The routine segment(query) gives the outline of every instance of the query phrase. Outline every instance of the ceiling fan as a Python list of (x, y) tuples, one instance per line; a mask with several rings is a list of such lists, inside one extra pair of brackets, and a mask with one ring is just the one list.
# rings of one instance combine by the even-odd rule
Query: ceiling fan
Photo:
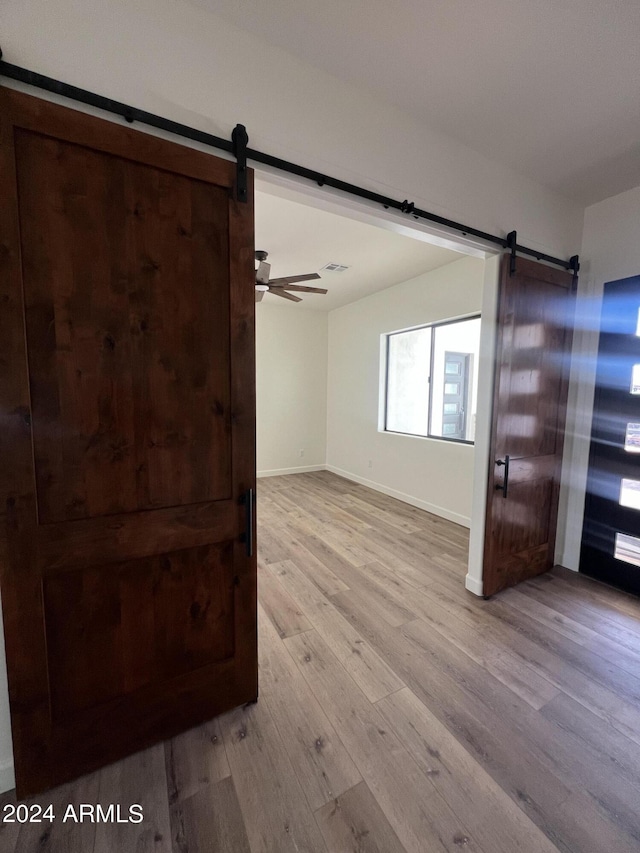
[(295, 302), (300, 302), (301, 298), (288, 291), (310, 293), (327, 294), (327, 289), (297, 285), (298, 282), (320, 279), (320, 275), (316, 273), (270, 279), (270, 264), (266, 262), (269, 253), (263, 250), (257, 250), (254, 255), (259, 264), (256, 272), (255, 287), (255, 301), (260, 302), (266, 292), (271, 293)]

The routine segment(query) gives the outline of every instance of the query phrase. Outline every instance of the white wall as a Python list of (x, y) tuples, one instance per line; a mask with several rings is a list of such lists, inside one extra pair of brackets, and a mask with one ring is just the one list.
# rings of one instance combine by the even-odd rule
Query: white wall
[(474, 447), (431, 439), (379, 432), (380, 338), (384, 333), (431, 322), (477, 313), (482, 303), (484, 261), (474, 258), (463, 258), (441, 268), (331, 312), (329, 316), (329, 339), (327, 465), (331, 470), (382, 490), (457, 522), (468, 526), (470, 522)]
[(328, 316), (326, 312), (306, 310), (300, 304), (293, 307), (268, 304), (268, 300), (276, 301), (276, 297), (265, 296), (263, 301), (256, 305), (257, 429), (257, 460), (258, 476), (292, 473), (324, 466), (326, 459), (326, 419), (327, 341)]
[(578, 250), (582, 221), (582, 209), (529, 180), (441, 134), (375, 96), (316, 69), (185, 0), (1, 0), (0, 29), (5, 60), (227, 137), (237, 122), (247, 124), (250, 145), (389, 194), (489, 231), (503, 234), (516, 227), (520, 242), (567, 257)]
[(603, 286), (606, 282), (640, 274), (640, 187), (586, 208), (581, 258), (583, 264), (577, 303), (577, 319), (573, 354), (565, 457), (559, 519), (557, 561), (569, 569), (578, 570), (587, 473), (598, 342), (598, 329)]
[[(252, 146), (402, 199), (407, 197), (419, 206), (490, 232), (504, 233), (516, 227), (520, 241), (546, 252), (567, 257), (577, 252), (582, 226), (581, 208), (432, 129), (380, 99), (313, 68), (184, 0), (1, 0), (0, 29), (5, 60), (226, 137), (238, 121), (247, 125)], [(452, 449), (441, 445), (449, 476), (436, 499), (445, 505), (455, 505), (450, 476), (469, 467), (452, 457)], [(0, 682), (0, 770), (11, 755), (4, 691)], [(426, 486), (411, 465), (404, 472), (418, 491)], [(479, 305), (459, 305), (465, 314)], [(335, 458), (342, 458), (334, 442)]]

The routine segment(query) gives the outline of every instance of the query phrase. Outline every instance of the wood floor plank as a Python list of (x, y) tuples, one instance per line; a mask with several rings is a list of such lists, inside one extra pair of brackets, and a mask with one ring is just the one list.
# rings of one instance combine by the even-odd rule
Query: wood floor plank
[(304, 615), (297, 603), (286, 591), (283, 587), (262, 565), (258, 567), (258, 594), (265, 614), (270, 620), (281, 638), (291, 636), (311, 629), (312, 625)]
[(387, 553), (378, 549), (378, 559), (367, 564), (366, 569), (369, 577), (379, 585), (395, 599), (407, 605), (411, 603), (415, 589), (423, 589), (431, 585), (434, 580), (425, 576), (424, 572), (415, 570), (399, 559), (387, 556)]
[(584, 788), (593, 789), (594, 778), (597, 783), (602, 782), (604, 777), (607, 786), (614, 789), (621, 788), (631, 791), (635, 802), (640, 801), (640, 746), (627, 738), (611, 725), (603, 725), (602, 720), (582, 705), (561, 692), (541, 712), (544, 717), (552, 721), (566, 733), (567, 748), (571, 750), (578, 761), (588, 759), (593, 767), (599, 767), (597, 773), (587, 773), (583, 778)]
[(614, 686), (606, 684), (607, 674), (616, 673), (616, 684), (624, 684), (624, 675), (622, 671), (604, 662), (595, 655), (580, 649), (578, 645), (562, 638), (557, 632), (549, 632), (523, 613), (514, 610), (498, 596), (490, 601), (484, 602), (467, 594), (456, 600), (455, 594), (439, 585), (429, 587), (429, 595), (441, 605), (474, 627), (486, 626), (490, 635), (565, 693), (614, 726), (636, 743), (640, 743), (640, 710), (633, 700), (619, 694)]
[[(319, 561), (333, 572), (336, 577), (341, 577), (345, 567), (353, 566), (354, 564), (340, 556), (322, 536), (299, 530), (295, 530), (292, 526), (288, 526), (289, 533), (297, 540)], [(297, 561), (291, 557), (286, 557), (297, 564)], [(304, 561), (301, 565), (305, 565)], [(348, 584), (344, 585), (348, 588)]]
[[(43, 810), (52, 805), (55, 818), (52, 822), (45, 820), (40, 823), (27, 823), (19, 824), (16, 838), (14, 833), (16, 853), (41, 853), (86, 853), (94, 849), (96, 834), (96, 825), (89, 821), (77, 822), (70, 812), (68, 821), (64, 820), (68, 806), (73, 806), (76, 817), (80, 803), (97, 804), (101, 773), (93, 773), (27, 801), (27, 805), (38, 804)], [(134, 827), (130, 837), (133, 842), (137, 836), (137, 827)], [(7, 841), (3, 831), (0, 835), (3, 844)], [(135, 845), (122, 850), (135, 850)]]
[[(554, 829), (545, 822), (547, 813), (570, 795), (571, 788), (563, 782), (549, 765), (547, 756), (534, 751), (526, 736), (512, 730), (510, 714), (503, 721), (487, 703), (491, 689), (503, 688), (491, 675), (483, 677), (479, 695), (468, 691), (463, 672), (445, 663), (440, 665), (431, 655), (433, 637), (419, 620), (410, 625), (423, 625), (417, 635), (407, 634), (407, 625), (400, 629), (388, 629), (371, 621), (368, 612), (349, 602), (343, 602), (340, 608), (355, 626), (378, 650), (418, 697), (456, 737), (481, 765), (545, 832), (551, 838)], [(523, 713), (523, 703), (514, 696), (515, 713)], [(336, 596), (334, 602), (343, 597)]]
[[(0, 853), (205, 853), (402, 853), (470, 850), (488, 853), (635, 853), (640, 847), (640, 600), (558, 567), (486, 602), (464, 590), (468, 530), (326, 471), (261, 479), (258, 485), (258, 556), (261, 577), (260, 652), (260, 702), (37, 798), (39, 803), (55, 803), (56, 823), (0, 824)], [(79, 803), (143, 807), (143, 824), (61, 822), (66, 805)]]
[(328, 849), (334, 853), (405, 853), (405, 849), (400, 842), (366, 783), (361, 782), (316, 812), (316, 818), (326, 841)]
[(342, 504), (347, 511), (352, 511), (357, 509), (370, 519), (370, 526), (375, 526), (375, 522), (382, 522), (391, 527), (407, 533), (412, 533), (420, 530), (420, 525), (415, 523), (415, 521), (409, 521), (393, 509), (387, 508), (382, 508), (369, 502), (365, 502), (355, 495), (349, 495), (342, 499)]
[(424, 556), (428, 556), (435, 548), (450, 557), (465, 561), (468, 555), (468, 530), (457, 525), (451, 526), (461, 531), (459, 535), (450, 528), (435, 530), (424, 529), (411, 535), (409, 539), (405, 538), (406, 542), (416, 549), (416, 551)]
[[(620, 832), (621, 840), (628, 833), (640, 835), (640, 817), (637, 813), (638, 794), (629, 790), (629, 786), (616, 781), (617, 774), (611, 774), (608, 767), (602, 767), (601, 761), (585, 748), (578, 738), (572, 738), (567, 732), (525, 706), (520, 707), (500, 689), (486, 689), (476, 669), (468, 663), (468, 657), (460, 655), (450, 644), (438, 642), (436, 637), (418, 623), (403, 627), (402, 631), (429, 645), (429, 654), (440, 668), (447, 667), (464, 686), (468, 705), (476, 694), (500, 722), (506, 735), (513, 743), (518, 739), (530, 749), (545, 769), (548, 777), (551, 773), (569, 788), (575, 779), (583, 779), (583, 785), (608, 815), (616, 814), (623, 818), (624, 830)], [(478, 705), (474, 704), (476, 713), (480, 712)]]
[(289, 558), (285, 544), (276, 536), (272, 533), (272, 526), (268, 520), (268, 515), (265, 516), (264, 512), (259, 511), (258, 518), (257, 544), (258, 546), (258, 565), (274, 562), (280, 562)]
[[(3, 853), (14, 853), (20, 829), (20, 824), (16, 821), (7, 822), (0, 818), (0, 850)], [(15, 788), (0, 794), (0, 814), (2, 817), (9, 816), (5, 810), (5, 806), (15, 806), (17, 802), (15, 795)], [(42, 829), (43, 833), (50, 826), (47, 822)]]
[(308, 632), (283, 641), (292, 652), (301, 670), (314, 693), (329, 715), (334, 725), (341, 733), (342, 739), (396, 834), (409, 853), (457, 851), (462, 847), (466, 850), (478, 852), (481, 848), (467, 830), (463, 817), (454, 814), (394, 734), (389, 731), (382, 716), (355, 684), (327, 645), (316, 632)]
[(581, 853), (636, 853), (640, 847), (640, 839), (632, 837), (621, 831), (617, 815), (608, 813), (588, 795), (578, 789), (559, 807), (563, 820), (564, 836), (571, 839), (572, 850)]
[(298, 567), (289, 560), (279, 564), (271, 564), (268, 568), (299, 603), (306, 616), (359, 686), (372, 702), (404, 686), (403, 682), (349, 623), (304, 575)]
[(300, 486), (294, 486), (289, 493), (292, 499), (298, 502), (298, 508), (302, 503), (316, 519), (324, 524), (339, 525), (341, 528), (355, 532), (362, 532), (371, 529), (373, 518), (361, 519), (345, 508), (337, 501), (328, 497), (326, 492), (311, 488)]
[(625, 670), (635, 677), (640, 670), (640, 642), (635, 650), (610, 640), (602, 634), (530, 595), (515, 589), (504, 590), (501, 600), (531, 617), (545, 626), (578, 644), (587, 648), (595, 654), (618, 667)]
[(238, 709), (222, 716), (220, 722), (226, 749), (252, 853), (330, 853), (327, 849), (305, 795), (300, 786), (281, 736), (265, 703), (259, 701), (253, 705)]
[(272, 502), (281, 514), (287, 515), (298, 512), (298, 504), (290, 498), (290, 484), (289, 487), (285, 489), (273, 491), (270, 495), (271, 502)]
[(558, 582), (577, 590), (579, 598), (590, 598), (601, 602), (613, 609), (629, 615), (636, 619), (640, 618), (640, 599), (636, 596), (614, 588), (603, 583), (558, 566), (553, 571), (548, 577), (551, 582)]
[(369, 563), (361, 567), (351, 567), (345, 575), (352, 588), (357, 588), (359, 596), (366, 600), (372, 612), (392, 626), (397, 627), (416, 618), (418, 614), (409, 605), (407, 598), (403, 598), (386, 578), (384, 572), (378, 563)]
[(319, 471), (310, 473), (308, 478), (309, 482), (320, 484), (321, 487), (328, 488), (335, 494), (340, 494), (351, 491), (353, 485), (352, 481), (347, 480), (328, 471)]
[(379, 701), (377, 705), (385, 717), (388, 725), (394, 730), (444, 799), (457, 814), (464, 814), (473, 833), (485, 850), (495, 853), (528, 853), (533, 850), (543, 853), (553, 853), (557, 849), (551, 842), (445, 727), (407, 687)]
[(499, 681), (534, 708), (538, 710), (559, 693), (560, 688), (541, 675), (521, 658), (514, 654), (501, 642), (491, 635), (486, 624), (472, 627), (446, 610), (429, 595), (416, 590), (412, 600), (414, 610), (425, 622), (492, 675)]
[(597, 656), (557, 634), (547, 631), (532, 619), (497, 600), (488, 603), (490, 613), (497, 617), (498, 622), (492, 624), (495, 629), (507, 627), (512, 650), (521, 655), (532, 665), (539, 667), (540, 671), (562, 690), (606, 721), (613, 725), (634, 742), (640, 743), (640, 706), (633, 689), (636, 680), (632, 676), (627, 680), (627, 673), (602, 660)]
[(578, 598), (570, 587), (559, 588), (558, 584), (534, 584), (529, 582), (520, 586), (520, 591), (553, 609), (558, 613), (575, 621), (592, 630), (597, 634), (636, 653), (640, 652), (640, 619), (628, 616), (599, 602)]
[[(285, 527), (272, 525), (272, 529), (276, 534), (286, 551), (286, 559), (290, 560), (301, 567), (307, 578), (327, 597), (349, 588), (346, 582), (331, 569), (327, 563), (320, 559), (306, 547), (302, 539), (295, 536)], [(323, 555), (329, 564), (335, 565), (337, 554)], [(342, 567), (337, 567), (342, 576)]]
[(144, 820), (140, 823), (98, 823), (95, 827), (95, 842), (94, 853), (111, 853), (115, 850), (126, 853), (171, 853), (172, 845), (167, 786), (164, 745), (160, 744), (107, 767), (100, 772), (98, 800), (105, 809), (111, 804), (119, 804), (123, 814), (127, 814), (132, 804), (139, 804), (143, 808)]
[(289, 518), (288, 523), (293, 529), (301, 532), (318, 536), (325, 540), (333, 550), (337, 552), (341, 558), (355, 566), (364, 565), (370, 561), (370, 555), (363, 548), (359, 547), (357, 534), (347, 528), (341, 527), (338, 523), (324, 524), (311, 514), (306, 515), (298, 511), (297, 516)]
[(280, 638), (260, 608), (259, 614), (260, 670), (260, 701), (266, 704), (276, 724), (299, 782), (313, 812), (361, 781), (361, 776), (337, 734)]
[[(572, 740), (556, 726), (548, 726), (538, 713), (508, 701), (498, 690), (489, 688), (454, 650), (443, 644), (418, 621), (399, 630), (415, 640), (423, 651), (418, 657), (420, 668), (415, 675), (417, 693), (459, 738), (461, 719), (465, 720), (463, 732), (470, 732), (480, 722), (485, 731), (467, 741), (471, 752), (481, 743), (483, 748), (474, 756), (560, 849), (571, 850), (576, 818), (570, 807), (559, 809), (559, 804), (572, 799), (572, 790), (587, 788), (586, 795), (600, 811), (600, 821), (611, 825), (603, 829), (604, 837), (617, 837), (621, 849), (627, 849), (631, 838), (640, 837), (640, 825), (636, 809), (637, 794), (621, 783), (577, 742)], [(510, 746), (511, 754), (500, 753), (501, 742), (496, 743), (491, 729), (499, 719), (499, 734)], [(444, 680), (428, 665), (435, 652), (436, 664)], [(411, 673), (403, 672), (405, 680), (411, 684)], [(606, 853), (606, 848), (594, 848), (601, 853)], [(456, 698), (457, 685), (463, 685)], [(456, 710), (452, 720), (452, 705)]]
[(231, 773), (225, 751), (218, 721), (213, 720), (165, 742), (165, 766), (169, 801), (171, 805), (193, 796), (202, 788), (228, 777)]
[(230, 776), (203, 787), (189, 797), (174, 804), (171, 808), (170, 814), (173, 843), (173, 853), (251, 853), (250, 847), (240, 807), (234, 785)]
[[(443, 528), (449, 531), (459, 527), (439, 517), (424, 511), (408, 503), (390, 498), (382, 492), (348, 481), (344, 481), (347, 485), (343, 490), (344, 494), (356, 496), (365, 503), (387, 510), (391, 509), (395, 513), (415, 522), (419, 528)], [(335, 477), (327, 483), (333, 488), (335, 479), (341, 480)]]
[[(375, 545), (378, 549), (383, 549), (382, 554), (378, 551), (380, 561), (385, 562), (386, 553), (392, 554), (403, 563), (411, 567), (422, 576), (427, 584), (438, 580), (443, 571), (434, 561), (434, 553), (427, 556), (416, 551), (412, 544), (402, 540), (397, 531), (386, 531), (380, 528), (373, 528), (367, 537), (370, 547)], [(369, 559), (363, 562), (371, 562), (371, 553)]]

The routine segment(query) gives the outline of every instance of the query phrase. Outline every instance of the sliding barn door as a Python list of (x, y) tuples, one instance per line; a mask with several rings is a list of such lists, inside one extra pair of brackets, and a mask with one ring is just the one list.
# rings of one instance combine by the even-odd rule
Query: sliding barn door
[(243, 541), (248, 518), (241, 498), (255, 486), (253, 205), (234, 202), (235, 165), (230, 162), (5, 89), (0, 95), (0, 569), (18, 795), (35, 793), (134, 752), (257, 696), (256, 625), (256, 566)]
[(515, 274), (510, 275), (509, 256), (504, 256), (501, 270), (491, 444), (489, 466), (483, 574), (483, 590), (485, 597), (553, 567), (574, 309), (572, 274), (518, 257)]

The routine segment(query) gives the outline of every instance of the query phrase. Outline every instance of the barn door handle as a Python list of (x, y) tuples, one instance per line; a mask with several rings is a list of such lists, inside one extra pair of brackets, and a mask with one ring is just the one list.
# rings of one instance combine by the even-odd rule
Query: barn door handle
[(250, 488), (241, 497), (240, 502), (245, 508), (245, 532), (241, 535), (241, 539), (246, 545), (246, 553), (248, 557), (252, 557), (254, 552), (253, 508), (254, 502), (254, 491)]
[(508, 487), (509, 471), (510, 456), (506, 454), (504, 460), (496, 460), (496, 465), (500, 467), (504, 466), (505, 470), (504, 473), (503, 484), (495, 486), (496, 490), (502, 490), (503, 494), (503, 498), (507, 498)]

